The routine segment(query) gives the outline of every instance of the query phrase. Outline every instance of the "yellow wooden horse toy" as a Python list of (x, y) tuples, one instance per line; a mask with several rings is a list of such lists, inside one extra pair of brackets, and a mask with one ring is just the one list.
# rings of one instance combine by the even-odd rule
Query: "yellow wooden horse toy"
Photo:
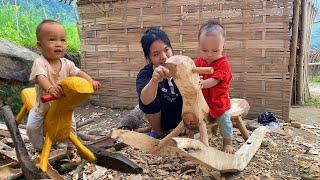
[[(75, 146), (81, 156), (90, 162), (95, 162), (96, 158), (94, 154), (86, 147), (82, 144), (76, 136), (71, 130), (72, 120), (72, 115), (75, 108), (80, 105), (87, 100), (90, 95), (94, 93), (94, 91), (91, 83), (84, 79), (79, 77), (67, 77), (61, 82), (61, 86), (65, 94), (65, 96), (57, 100), (50, 102), (51, 104), (49, 109), (44, 119), (44, 134), (45, 138), (40, 159), (40, 169), (45, 172), (47, 171), (48, 167), (48, 160), (51, 147), (54, 143), (61, 142), (69, 139)], [(19, 113), (15, 118), (18, 125), (23, 119), (28, 111), (30, 111), (35, 103), (36, 99), (36, 95), (35, 88), (27, 88), (21, 91), (21, 97), (24, 104)]]

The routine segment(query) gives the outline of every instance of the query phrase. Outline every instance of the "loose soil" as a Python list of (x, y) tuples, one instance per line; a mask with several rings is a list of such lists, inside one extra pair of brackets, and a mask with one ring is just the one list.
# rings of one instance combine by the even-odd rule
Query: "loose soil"
[[(303, 106), (301, 107), (293, 107), (290, 113), (290, 117), (295, 121), (315, 126), (317, 129), (303, 128), (298, 129), (282, 124), (280, 128), (272, 131), (268, 133), (260, 148), (244, 171), (237, 173), (222, 174), (216, 171), (199, 166), (195, 163), (178, 157), (158, 157), (142, 151), (128, 147), (118, 152), (128, 157), (144, 169), (143, 173), (139, 175), (126, 174), (111, 170), (106, 170), (98, 175), (94, 173), (88, 175), (88, 177), (101, 179), (269, 179), (273, 178), (278, 179), (320, 179), (320, 119), (319, 106)], [(116, 127), (122, 118), (129, 110), (110, 109), (91, 105), (87, 105), (78, 109), (75, 114), (78, 121), (85, 121), (93, 117), (95, 122), (78, 129), (81, 131), (92, 135), (103, 136), (109, 134), (111, 129)], [(243, 141), (239, 131), (234, 129), (235, 136), (232, 144), (238, 149), (242, 145)], [(221, 144), (222, 140), (220, 136), (215, 136), (210, 139), (210, 145), (221, 150)]]
[[(84, 173), (88, 179), (273, 179), (320, 179), (320, 117), (319, 105), (312, 106), (295, 106), (290, 109), (290, 119), (310, 126), (304, 126), (300, 129), (294, 128), (286, 124), (282, 124), (278, 129), (273, 129), (268, 132), (260, 148), (243, 172), (235, 173), (222, 174), (216, 171), (200, 166), (195, 163), (179, 157), (159, 157), (133, 148), (129, 146), (118, 152), (129, 158), (143, 168), (143, 173), (138, 175), (122, 173), (117, 171), (98, 167), (86, 166), (80, 175), (82, 179)], [(98, 136), (105, 136), (110, 134), (111, 129), (116, 128), (120, 122), (122, 117), (130, 111), (123, 109), (111, 109), (87, 104), (75, 110), (75, 117), (78, 122), (83, 122), (93, 118), (94, 122), (79, 128), (78, 131), (88, 134)], [(244, 143), (239, 131), (234, 128), (234, 134), (233, 145), (237, 150)], [(221, 136), (210, 137), (210, 146), (214, 147), (221, 150), (222, 141)], [(313, 95), (320, 95), (320, 87), (316, 86), (311, 86), (310, 91)], [(9, 159), (3, 157), (0, 161), (0, 166), (9, 162)], [(68, 179), (71, 179), (73, 171), (63, 176)], [(99, 169), (97, 172), (91, 169)], [(107, 149), (113, 152), (114, 149)]]

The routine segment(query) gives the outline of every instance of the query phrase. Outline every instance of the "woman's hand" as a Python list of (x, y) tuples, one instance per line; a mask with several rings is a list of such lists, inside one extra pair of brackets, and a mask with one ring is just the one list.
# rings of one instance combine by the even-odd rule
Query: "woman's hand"
[(163, 66), (160, 65), (154, 69), (152, 76), (152, 81), (156, 82), (154, 83), (158, 83), (162, 81), (163, 81), (164, 78), (168, 77), (169, 73), (169, 70)]

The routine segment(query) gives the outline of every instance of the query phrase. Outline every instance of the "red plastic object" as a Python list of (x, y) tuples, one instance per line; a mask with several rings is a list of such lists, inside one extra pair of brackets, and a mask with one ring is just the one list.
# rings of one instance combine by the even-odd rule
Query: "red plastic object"
[(41, 97), (41, 101), (44, 103), (45, 103), (56, 99), (58, 99), (53, 96), (49, 94), (45, 95)]

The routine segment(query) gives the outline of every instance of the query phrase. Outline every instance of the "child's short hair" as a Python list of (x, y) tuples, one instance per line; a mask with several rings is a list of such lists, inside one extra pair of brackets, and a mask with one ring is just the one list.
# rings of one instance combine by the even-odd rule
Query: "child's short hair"
[(162, 41), (168, 46), (172, 49), (172, 48), (168, 35), (163, 31), (158, 28), (152, 27), (145, 31), (144, 35), (142, 37), (140, 43), (141, 41), (141, 46), (142, 46), (145, 58), (148, 59), (150, 56), (150, 47), (154, 41), (155, 42), (156, 40), (160, 40)]
[(215, 21), (211, 20), (210, 20), (206, 22), (200, 27), (198, 34), (198, 40), (202, 34), (205, 33), (205, 35), (211, 35), (215, 33), (221, 33), (224, 39), (225, 35), (225, 31), (223, 26), (219, 23)]
[(53, 23), (60, 24), (60, 25), (62, 24), (58, 22), (58, 21), (50, 19), (46, 19), (44, 20), (37, 26), (36, 31), (36, 37), (38, 42), (40, 39), (40, 33), (41, 29), (44, 24), (50, 23), (55, 24)]

